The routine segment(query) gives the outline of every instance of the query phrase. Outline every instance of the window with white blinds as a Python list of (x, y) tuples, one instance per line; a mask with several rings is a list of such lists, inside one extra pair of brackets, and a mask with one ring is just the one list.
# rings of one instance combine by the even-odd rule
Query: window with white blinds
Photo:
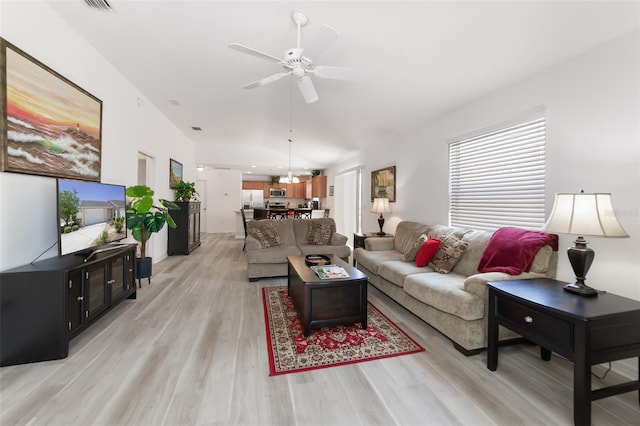
[(541, 229), (545, 221), (545, 118), (543, 117), (470, 138), (452, 142), (449, 147), (450, 167), (450, 225), (491, 231), (506, 226), (511, 226), (529, 229)]

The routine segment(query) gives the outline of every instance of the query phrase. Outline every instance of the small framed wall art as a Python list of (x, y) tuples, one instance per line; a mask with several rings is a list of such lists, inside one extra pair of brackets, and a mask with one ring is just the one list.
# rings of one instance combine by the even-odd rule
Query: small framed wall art
[(373, 202), (374, 198), (388, 198), (390, 202), (396, 202), (396, 166), (391, 166), (386, 168), (377, 170), (371, 172), (371, 201)]
[(2, 93), (0, 105), (0, 171), (48, 176), (100, 182), (101, 166), (102, 101), (10, 43), (0, 37), (0, 89)]
[(170, 189), (177, 183), (183, 181), (183, 164), (173, 159), (170, 159)]

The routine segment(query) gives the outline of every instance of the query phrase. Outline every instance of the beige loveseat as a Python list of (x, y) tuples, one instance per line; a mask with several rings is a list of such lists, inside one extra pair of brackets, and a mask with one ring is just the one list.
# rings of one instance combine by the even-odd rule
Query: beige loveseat
[[(466, 355), (472, 355), (487, 347), (487, 323), (488, 295), (486, 283), (492, 281), (545, 277), (554, 278), (557, 266), (557, 235), (549, 235), (555, 239), (555, 252), (551, 245), (546, 245), (539, 249), (528, 272), (512, 275), (502, 272), (491, 272), (479, 273), (478, 268), (482, 256), (491, 237), (492, 232), (447, 227), (442, 225), (429, 225), (406, 221), (398, 223), (394, 238), (366, 238), (365, 243), (366, 249), (358, 248), (353, 253), (359, 269), (368, 275), (370, 283), (452, 340), (455, 347)], [(414, 261), (402, 261), (403, 257), (414, 247), (419, 236), (425, 233), (434, 238), (450, 235), (468, 244), (452, 270), (447, 273), (435, 272), (434, 265), (419, 268)], [(507, 330), (501, 328), (501, 338), (514, 337)]]
[[(247, 233), (245, 253), (248, 264), (247, 269), (247, 276), (250, 281), (256, 281), (260, 278), (267, 277), (286, 276), (288, 272), (287, 256), (296, 255), (319, 254), (334, 254), (347, 262), (352, 250), (346, 244), (348, 237), (335, 232), (335, 221), (331, 218), (313, 219), (256, 220), (247, 222)], [(328, 238), (325, 244), (313, 244), (313, 236), (318, 237), (318, 232), (311, 236), (309, 232), (313, 224), (315, 230), (321, 229), (331, 229), (330, 234), (325, 234)], [(270, 246), (265, 248), (264, 244), (271, 244), (270, 237), (277, 241)], [(275, 228), (276, 237), (270, 235)], [(265, 236), (266, 242), (255, 236), (261, 237)]]

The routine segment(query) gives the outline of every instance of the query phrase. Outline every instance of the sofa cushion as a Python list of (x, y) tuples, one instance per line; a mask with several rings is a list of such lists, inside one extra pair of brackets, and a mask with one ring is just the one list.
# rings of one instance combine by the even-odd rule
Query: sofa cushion
[(394, 238), (394, 246), (395, 250), (403, 254), (409, 252), (413, 246), (417, 238), (422, 234), (428, 232), (429, 226), (415, 222), (407, 221), (401, 221), (396, 228)]
[[(249, 231), (253, 228), (265, 226), (266, 224), (270, 224), (276, 228), (278, 234), (282, 240), (282, 245), (296, 245), (296, 239), (295, 239), (293, 223), (296, 220), (272, 220), (266, 219), (264, 220), (251, 220), (247, 222), (247, 229), (248, 235), (251, 235)], [(306, 239), (306, 233), (305, 236)]]
[(265, 248), (257, 250), (247, 250), (245, 254), (249, 264), (265, 264), (274, 263), (287, 264), (287, 257), (293, 255), (301, 255), (300, 251), (296, 245), (281, 245), (280, 246)]
[(365, 268), (377, 275), (379, 266), (382, 262), (389, 261), (401, 261), (403, 254), (395, 250), (370, 251), (360, 248), (356, 248), (354, 251), (354, 258), (358, 264), (362, 264)]
[(548, 268), (551, 257), (552, 257), (553, 251), (552, 247), (548, 245), (544, 245), (538, 252), (535, 257), (529, 272), (538, 273), (546, 273)]
[(326, 245), (330, 244), (332, 236), (335, 231), (335, 224), (323, 223), (315, 222), (311, 222), (309, 228), (307, 235), (307, 244), (318, 245)]
[(438, 250), (441, 244), (441, 240), (429, 237), (420, 248), (416, 254), (416, 267), (425, 267), (431, 260)]
[(468, 245), (468, 242), (463, 241), (450, 234), (441, 234), (437, 239), (441, 240), (441, 245), (429, 264), (434, 270), (440, 273), (445, 274), (449, 273), (456, 264), (464, 252)]
[(403, 256), (402, 261), (407, 262), (412, 262), (415, 260), (417, 252), (428, 238), (428, 236), (425, 232), (416, 239), (414, 243)]
[(298, 246), (299, 250), (301, 251), (302, 255), (317, 254), (321, 254), (326, 255), (332, 254), (342, 259), (348, 258), (351, 253), (350, 247), (346, 245), (318, 245), (309, 244)]
[(512, 227), (504, 227), (495, 231), (488, 243), (480, 261), (478, 269), (481, 272), (505, 272), (509, 274), (516, 275), (530, 270), (535, 257), (540, 249), (546, 245), (550, 245), (553, 249), (557, 250), (558, 246), (558, 235), (539, 231), (535, 231)]
[(436, 224), (434, 225), (430, 225), (428, 231), (428, 235), (436, 238), (440, 235), (445, 234), (449, 234), (454, 236), (457, 238), (462, 238), (465, 233), (470, 231), (466, 229), (445, 226), (445, 225)]
[(248, 233), (259, 241), (262, 248), (274, 247), (282, 245), (283, 242), (279, 235), (277, 230), (274, 225), (269, 222), (265, 221), (259, 226), (253, 227), (247, 231)]
[(483, 299), (475, 295), (464, 290), (464, 285), (465, 277), (454, 272), (447, 274), (432, 273), (415, 274), (407, 276), (404, 281), (404, 291), (419, 301), (442, 311), (459, 317), (465, 320), (476, 320), (484, 317), (485, 304)]
[(333, 226), (334, 231), (335, 233), (335, 221), (331, 218), (318, 218), (314, 219), (295, 219), (286, 222), (290, 222), (293, 229), (294, 238), (295, 240), (294, 244), (298, 245), (298, 246), (302, 245), (309, 244), (307, 239), (310, 230), (311, 224), (317, 224)]
[(418, 267), (412, 262), (396, 261), (386, 261), (381, 263), (378, 268), (378, 275), (379, 275), (388, 281), (400, 287), (403, 287), (406, 276), (413, 274), (428, 272), (433, 272), (433, 269), (429, 267)]
[(468, 245), (458, 262), (453, 269), (454, 272), (467, 276), (478, 273), (478, 265), (488, 242), (492, 234), (490, 231), (470, 230), (464, 234), (461, 239), (469, 244)]

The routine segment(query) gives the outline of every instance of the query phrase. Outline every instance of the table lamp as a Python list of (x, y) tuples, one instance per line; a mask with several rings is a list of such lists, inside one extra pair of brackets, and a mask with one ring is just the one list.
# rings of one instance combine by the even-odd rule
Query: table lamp
[(552, 211), (543, 229), (548, 232), (579, 235), (574, 242), (575, 246), (571, 247), (567, 251), (570, 263), (576, 276), (576, 282), (565, 285), (563, 289), (584, 296), (597, 296), (598, 291), (585, 284), (586, 275), (594, 258), (594, 251), (587, 247), (587, 242), (583, 236), (622, 237), (629, 237), (616, 218), (613, 207), (610, 193), (557, 193)]
[(389, 198), (374, 198), (373, 206), (371, 212), (380, 213), (378, 220), (378, 225), (379, 223), (380, 231), (376, 234), (381, 236), (386, 235), (383, 231), (383, 227), (385, 220), (383, 216), (383, 213), (391, 212), (389, 204)]

